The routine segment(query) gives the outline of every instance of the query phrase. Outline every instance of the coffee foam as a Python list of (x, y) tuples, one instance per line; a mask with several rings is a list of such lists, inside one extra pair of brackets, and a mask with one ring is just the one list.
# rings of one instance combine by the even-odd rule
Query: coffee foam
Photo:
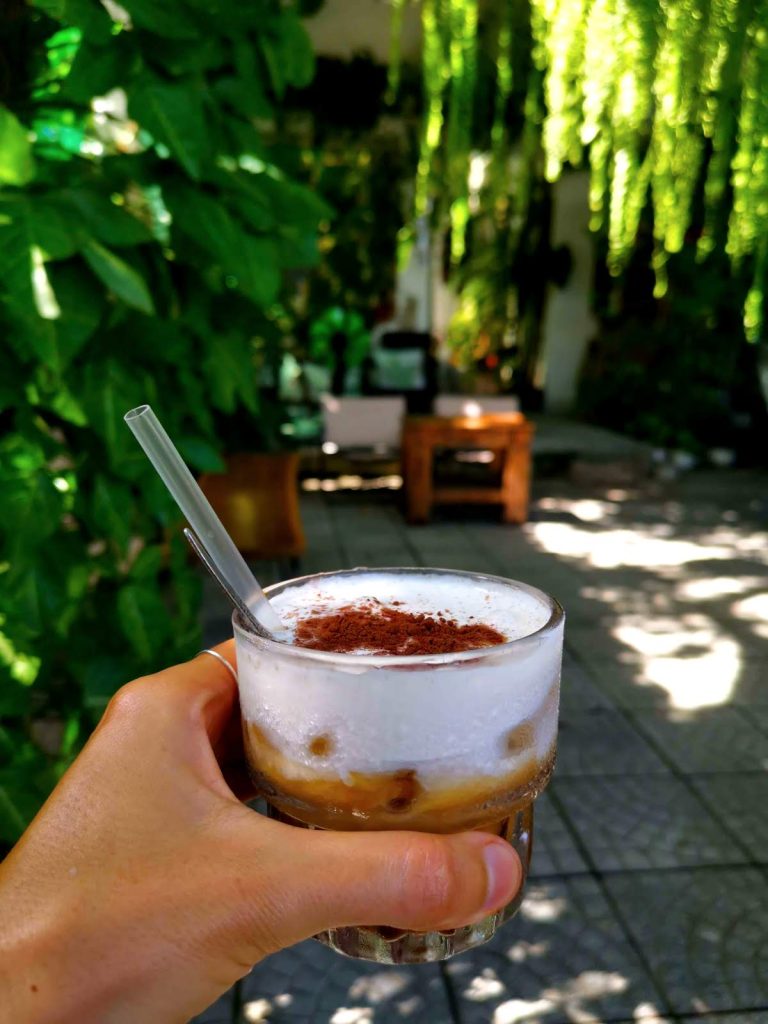
[[(416, 573), (404, 575), (372, 571), (361, 575), (320, 577), (304, 584), (289, 588), (271, 598), (271, 603), (293, 635), (297, 622), (312, 615), (333, 613), (346, 606), (357, 605), (375, 599), (385, 605), (395, 604), (400, 612), (434, 615), (444, 613), (462, 625), (475, 622), (485, 624), (497, 630), (508, 640), (514, 640), (531, 634), (543, 626), (549, 618), (550, 609), (544, 602), (528, 592), (495, 581), (461, 577), (448, 574), (433, 575)], [(366, 653), (365, 647), (357, 653)]]
[[(238, 668), (242, 712), (291, 763), (295, 777), (350, 777), (354, 774), (415, 769), (422, 783), (449, 784), (462, 777), (493, 776), (511, 771), (532, 757), (543, 762), (551, 753), (556, 737), (562, 626), (532, 637), (548, 620), (551, 612), (544, 599), (509, 584), (452, 574), (397, 574), (373, 571), (359, 574), (317, 577), (303, 584), (287, 588), (270, 599), (289, 628), (303, 617), (340, 608), (373, 597), (386, 604), (398, 601), (400, 610), (435, 614), (441, 611), (462, 624), (475, 620), (492, 626), (510, 640), (521, 640), (512, 647), (488, 648), (474, 656), (448, 656), (445, 664), (397, 664), (395, 659), (342, 657), (329, 664), (330, 654), (317, 659), (289, 645), (265, 644), (255, 637), (246, 640), (238, 633)], [(509, 732), (526, 721), (531, 724), (525, 749), (509, 749)], [(311, 753), (312, 740), (320, 735), (332, 740), (324, 757)]]

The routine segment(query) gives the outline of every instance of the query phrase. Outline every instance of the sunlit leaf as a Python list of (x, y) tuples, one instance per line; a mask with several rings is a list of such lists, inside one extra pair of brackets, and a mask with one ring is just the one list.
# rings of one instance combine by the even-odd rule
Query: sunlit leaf
[(26, 185), (34, 177), (35, 167), (28, 132), (13, 114), (5, 106), (0, 106), (0, 183), (18, 186)]
[(149, 315), (154, 314), (154, 306), (151, 294), (144, 280), (136, 270), (98, 242), (89, 241), (84, 248), (83, 256), (93, 271), (112, 292), (129, 306)]

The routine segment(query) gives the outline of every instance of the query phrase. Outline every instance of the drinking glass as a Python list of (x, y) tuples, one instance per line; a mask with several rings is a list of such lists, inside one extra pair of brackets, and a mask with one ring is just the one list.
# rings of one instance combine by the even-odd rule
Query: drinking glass
[[(267, 640), (248, 630), (235, 612), (233, 617), (246, 756), (251, 774), (274, 818), (301, 827), (340, 830), (406, 829), (442, 833), (479, 829), (503, 836), (515, 847), (527, 875), (532, 849), (534, 801), (549, 782), (555, 759), (564, 614), (558, 602), (530, 585), (484, 574), (421, 568), (356, 569), (289, 580), (266, 590), (270, 598), (313, 581), (380, 573), (402, 577), (403, 592), (408, 591), (409, 576), (443, 576), (448, 616), (454, 594), (457, 618), (466, 587), (508, 588), (511, 608), (516, 600), (536, 603), (542, 625), (528, 635), (493, 647), (438, 655), (338, 654)], [(412, 963), (444, 959), (488, 940), (519, 908), (522, 890), (510, 904), (475, 924), (445, 932), (415, 933), (384, 926), (339, 928), (316, 935), (317, 940), (344, 954), (381, 963)]]

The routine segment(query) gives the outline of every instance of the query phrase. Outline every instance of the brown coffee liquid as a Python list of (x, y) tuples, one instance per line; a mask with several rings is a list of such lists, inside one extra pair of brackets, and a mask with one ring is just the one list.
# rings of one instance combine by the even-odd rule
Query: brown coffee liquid
[[(400, 829), (446, 833), (490, 827), (534, 799), (545, 788), (553, 771), (555, 756), (554, 747), (543, 760), (531, 753), (511, 770), (489, 777), (446, 779), (442, 784), (425, 786), (415, 769), (404, 768), (393, 772), (351, 772), (344, 776), (315, 775), (299, 769), (267, 739), (263, 731), (253, 723), (244, 723), (244, 742), (251, 774), (258, 788), (277, 809), (313, 827), (349, 831)], [(326, 750), (331, 738), (322, 736), (310, 741), (319, 749)]]

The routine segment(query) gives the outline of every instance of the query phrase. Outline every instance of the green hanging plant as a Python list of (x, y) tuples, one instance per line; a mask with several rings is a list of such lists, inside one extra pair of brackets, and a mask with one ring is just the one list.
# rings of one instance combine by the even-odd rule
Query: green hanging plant
[[(523, 216), (540, 145), (545, 179), (553, 183), (567, 165), (580, 166), (586, 154), (590, 171), (591, 227), (606, 234), (608, 267), (612, 275), (622, 275), (637, 244), (643, 211), (649, 203), (653, 218), (655, 293), (659, 298), (667, 289), (667, 259), (680, 251), (694, 227), (699, 234), (697, 246), (700, 260), (725, 247), (735, 269), (748, 260), (754, 278), (744, 306), (744, 332), (751, 342), (762, 338), (768, 263), (768, 0), (530, 0), (526, 26), (517, 33), (529, 42), (527, 54), (514, 47), (513, 6), (503, 1), (485, 19), (486, 43), (496, 54), (496, 103), (490, 135), (492, 203), (503, 213), (514, 204), (518, 218)], [(425, 215), (436, 199), (434, 216), (450, 228), (452, 263), (463, 260), (471, 214), (467, 183), (473, 146), (472, 97), (477, 88), (478, 0), (424, 0), (422, 7), (424, 38), (423, 70), (425, 105), (414, 205), (415, 216)], [(510, 141), (508, 103), (514, 79), (529, 78), (522, 133)], [(516, 142), (523, 159), (509, 161), (510, 142)], [(511, 51), (518, 53), (519, 67), (510, 62)]]

